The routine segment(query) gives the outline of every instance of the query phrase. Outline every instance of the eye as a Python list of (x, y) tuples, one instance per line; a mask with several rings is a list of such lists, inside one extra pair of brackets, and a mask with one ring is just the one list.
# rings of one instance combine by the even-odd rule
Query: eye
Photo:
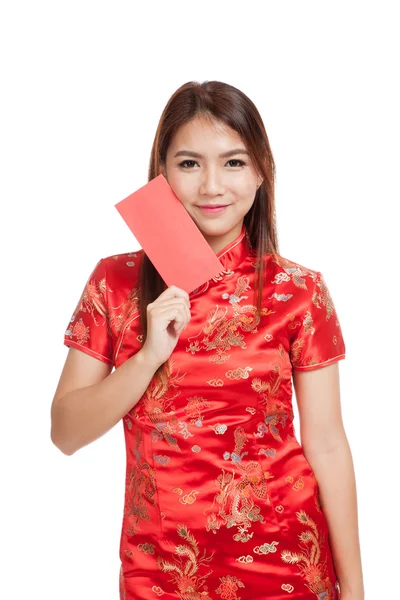
[[(233, 167), (242, 166), (244, 166), (246, 163), (243, 161), (239, 159), (231, 159), (227, 162), (230, 163), (241, 163), (238, 165), (233, 165)], [(197, 161), (191, 160), (185, 160), (180, 163), (179, 164), (180, 167), (186, 168), (188, 168), (184, 166), (188, 164), (186, 163), (194, 163), (198, 164)]]
[(194, 163), (197, 161), (189, 160), (186, 160), (182, 161), (180, 164), (179, 162), (179, 166), (184, 167), (185, 163)]
[(232, 159), (227, 162), (231, 163), (232, 162), (241, 163), (241, 164), (237, 166), (244, 166), (246, 163), (243, 161), (239, 159)]

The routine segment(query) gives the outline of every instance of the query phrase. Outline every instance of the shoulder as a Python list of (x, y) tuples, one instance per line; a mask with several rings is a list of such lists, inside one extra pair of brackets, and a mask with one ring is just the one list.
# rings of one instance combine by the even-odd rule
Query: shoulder
[(110, 286), (114, 285), (121, 286), (127, 285), (131, 287), (137, 283), (139, 277), (140, 267), (143, 256), (143, 250), (141, 249), (136, 251), (116, 254), (104, 257), (101, 260), (107, 282)]
[(321, 272), (315, 268), (310, 267), (289, 258), (285, 257), (277, 253), (267, 255), (269, 258), (270, 269), (277, 274), (280, 273), (288, 277), (282, 277), (288, 281), (290, 280), (303, 286), (300, 287), (305, 287), (308, 281), (314, 283), (321, 274)]
[(140, 268), (144, 253), (141, 249), (136, 251), (116, 254), (105, 257), (100, 260), (102, 273), (104, 274), (104, 288), (105, 286), (110, 319), (112, 326), (119, 333), (126, 319), (138, 310), (138, 304), (140, 293), (139, 286)]
[(291, 299), (296, 298), (301, 301), (307, 298), (311, 298), (320, 285), (324, 285), (322, 273), (314, 267), (308, 266), (298, 262), (293, 259), (275, 253), (268, 255), (267, 276), (267, 280), (274, 284), (277, 293), (282, 295), (283, 299)]
[[(130, 314), (131, 310), (136, 310), (140, 291), (140, 269), (144, 253), (141, 249), (136, 251), (111, 255), (101, 259), (102, 267), (102, 271), (104, 274), (105, 284), (109, 304), (120, 312)], [(119, 318), (123, 318), (120, 314)]]

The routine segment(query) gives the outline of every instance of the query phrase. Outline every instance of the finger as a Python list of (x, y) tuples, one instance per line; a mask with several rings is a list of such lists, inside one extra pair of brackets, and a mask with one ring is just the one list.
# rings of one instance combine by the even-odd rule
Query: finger
[(186, 318), (182, 307), (178, 307), (174, 308), (168, 308), (162, 309), (157, 313), (157, 317), (167, 321), (167, 326), (174, 321), (180, 326), (184, 325)]
[(189, 311), (189, 309), (184, 301), (180, 300), (181, 301), (171, 301), (171, 300), (164, 303), (159, 304), (155, 304), (151, 311), (157, 314), (165, 314), (165, 312), (174, 309), (176, 309), (183, 312), (181, 313), (187, 315), (187, 311)]
[(160, 294), (158, 298), (161, 299), (179, 297), (183, 298), (189, 301), (189, 294), (184, 290), (176, 286), (170, 286)]
[(185, 299), (181, 298), (169, 298), (171, 299), (163, 300), (157, 299), (153, 304), (154, 307), (167, 307), (169, 306), (174, 307), (189, 306), (187, 301)]

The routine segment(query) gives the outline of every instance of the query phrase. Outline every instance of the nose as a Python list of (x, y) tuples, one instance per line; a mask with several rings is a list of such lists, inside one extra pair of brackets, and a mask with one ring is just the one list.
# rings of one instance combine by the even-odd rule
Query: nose
[(217, 167), (207, 166), (203, 171), (200, 187), (200, 193), (206, 195), (212, 196), (219, 195), (223, 194), (225, 190), (221, 174), (217, 172)]

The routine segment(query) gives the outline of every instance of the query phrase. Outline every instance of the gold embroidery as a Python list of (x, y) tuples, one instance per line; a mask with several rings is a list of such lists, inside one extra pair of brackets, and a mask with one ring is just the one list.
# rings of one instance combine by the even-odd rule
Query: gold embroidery
[[(310, 276), (314, 281), (317, 275), (316, 271), (308, 269), (307, 268), (277, 254), (273, 257), (273, 262), (284, 269), (286, 274), (291, 277), (293, 283), (297, 288), (307, 289), (306, 282), (304, 276)], [(286, 277), (283, 278), (286, 280)]]
[(216, 593), (220, 594), (222, 599), (227, 600), (240, 600), (240, 597), (237, 597), (236, 594), (238, 588), (243, 588), (245, 587), (241, 580), (240, 581), (237, 577), (228, 575), (228, 576), (220, 578), (221, 583), (217, 589)]
[(151, 590), (159, 596), (162, 596), (165, 592), (158, 586), (153, 586)]
[(328, 288), (323, 276), (320, 272), (319, 275), (320, 275), (318, 285), (320, 289), (320, 292), (314, 292), (312, 299), (313, 304), (318, 308), (321, 308), (321, 304), (325, 307), (326, 311), (326, 319), (328, 320), (332, 315), (335, 311), (334, 304)]
[(287, 363), (287, 358), (282, 344), (279, 344), (278, 351), (278, 361), (273, 364), (268, 383), (258, 378), (253, 378), (251, 385), (252, 389), (260, 394), (260, 402), (264, 405), (265, 409), (263, 409), (264, 417), (264, 423), (258, 423), (258, 431), (255, 435), (261, 438), (268, 430), (277, 441), (283, 442), (278, 427), (279, 423), (284, 427), (287, 419), (293, 420), (294, 417), (292, 405), (281, 401), (281, 388), (283, 377)]
[(217, 387), (222, 387), (224, 384), (222, 379), (212, 379), (205, 382), (212, 386)]
[(156, 489), (155, 474), (153, 469), (146, 461), (142, 459), (139, 449), (142, 442), (142, 431), (137, 428), (136, 439), (136, 447), (134, 451), (136, 458), (135, 463), (130, 466), (126, 488), (126, 508), (129, 525), (125, 532), (130, 536), (135, 535), (139, 530), (139, 524), (142, 519), (150, 521), (150, 519), (144, 497), (148, 499), (153, 506), (157, 506), (154, 497), (156, 493)]
[(290, 584), (282, 584), (281, 587), (282, 590), (291, 593), (294, 589), (294, 587)]
[(236, 561), (243, 563), (252, 563), (254, 560), (252, 556), (250, 555), (245, 555), (247, 556), (242, 556), (236, 559)]
[(193, 504), (196, 500), (196, 494), (200, 493), (199, 492), (195, 490), (193, 490), (188, 494), (186, 494), (182, 496), (179, 500), (182, 504), (189, 504), (189, 505)]
[(219, 435), (223, 435), (227, 430), (228, 429), (227, 425), (218, 423), (215, 425), (210, 425), (210, 426), (214, 431), (215, 433)]
[(227, 473), (223, 469), (216, 481), (219, 491), (215, 496), (211, 510), (216, 502), (219, 506), (219, 511), (208, 516), (206, 529), (214, 533), (224, 524), (227, 528), (236, 527), (239, 532), (232, 536), (235, 541), (247, 542), (252, 537), (254, 532), (247, 532), (254, 521), (264, 522), (264, 518), (260, 513), (260, 507), (254, 503), (252, 496), (254, 494), (257, 498), (266, 499), (266, 503), (270, 505), (270, 499), (268, 494), (265, 475), (259, 462), (255, 461), (242, 462), (243, 457), (248, 453), (242, 451), (247, 440), (242, 427), (237, 427), (234, 432), (235, 444), (234, 452), (223, 454), (226, 460), (231, 459), (239, 472), (240, 479), (235, 480), (235, 472)]
[(292, 487), (293, 490), (298, 491), (304, 488), (304, 481), (303, 476), (299, 476), (299, 478), (297, 479)]
[(120, 600), (126, 600), (126, 593), (124, 576), (122, 564), (121, 562), (119, 573), (119, 588)]
[(211, 600), (204, 588), (205, 580), (213, 571), (211, 570), (200, 576), (199, 573), (200, 569), (205, 566), (212, 560), (214, 553), (207, 557), (204, 550), (202, 557), (198, 557), (200, 553), (197, 542), (185, 524), (177, 524), (177, 533), (186, 543), (175, 546), (175, 556), (173, 556), (173, 562), (158, 556), (157, 563), (160, 569), (166, 573), (170, 573), (173, 578), (169, 580), (179, 587), (176, 591), (180, 598), (184, 599), (189, 597), (194, 600)]
[[(100, 325), (99, 316), (103, 318), (103, 324), (106, 324), (109, 335), (111, 335), (111, 330), (109, 318), (109, 314), (106, 300), (108, 288), (105, 277), (97, 281), (93, 276), (86, 283), (80, 298), (70, 320), (70, 325), (64, 334), (71, 339), (75, 338), (79, 344), (85, 345), (90, 337), (90, 328), (85, 325), (82, 318), (75, 322), (75, 318), (78, 312), (86, 313), (90, 314), (96, 327)], [(95, 270), (96, 270), (102, 259), (96, 265)]]
[[(106, 279), (104, 277), (98, 281), (92, 277), (86, 284), (73, 314), (73, 316), (80, 311), (90, 313), (95, 324), (99, 325), (96, 319), (96, 313), (106, 319), (108, 318), (108, 311), (105, 299), (107, 291)], [(101, 261), (99, 261), (95, 267), (96, 269)]]
[(302, 576), (306, 581), (305, 585), (319, 598), (324, 598), (324, 600), (331, 600), (335, 599), (333, 587), (329, 578), (326, 558), (323, 562), (321, 559), (321, 549), (323, 544), (323, 540), (322, 536), (319, 532), (316, 524), (305, 511), (301, 510), (296, 513), (299, 522), (309, 527), (299, 534), (301, 552), (292, 552), (288, 550), (282, 550), (281, 557), (284, 562), (290, 564), (297, 564)]
[(314, 321), (309, 311), (306, 311), (306, 313), (303, 320), (304, 333), (309, 333), (314, 336), (315, 330), (314, 326)]
[(69, 336), (72, 340), (75, 336), (77, 342), (80, 344), (85, 345), (89, 339), (90, 335), (90, 328), (84, 324), (84, 323), (81, 317), (73, 326), (72, 329), (70, 326), (67, 330), (65, 335)]
[(264, 543), (264, 544), (260, 546), (256, 546), (253, 550), (256, 554), (265, 554), (278, 552), (276, 546), (280, 543), (276, 541), (274, 541), (269, 544), (270, 543)]
[[(139, 287), (134, 287), (130, 292), (128, 297), (119, 305), (110, 307), (110, 322), (112, 326), (116, 332), (120, 332), (125, 323), (139, 310)], [(130, 325), (126, 328), (129, 329)]]
[[(259, 315), (255, 306), (249, 304), (242, 307), (238, 304), (249, 296), (241, 295), (246, 291), (251, 289), (249, 283), (250, 278), (243, 276), (238, 278), (234, 295), (224, 294), (223, 298), (228, 300), (232, 306), (233, 316), (227, 318), (228, 308), (220, 309), (218, 306), (207, 314), (206, 323), (202, 331), (204, 337), (200, 340), (193, 340), (185, 350), (193, 354), (203, 349), (208, 352), (215, 350), (215, 355), (210, 356), (210, 361), (214, 363), (220, 364), (227, 361), (231, 357), (226, 353), (233, 347), (240, 347), (244, 349), (247, 347), (244, 337), (239, 331), (250, 332), (254, 334), (258, 332), (257, 326), (260, 322), (260, 315), (266, 315), (272, 312), (267, 309), (262, 309)], [(195, 338), (189, 338), (190, 341)]]
[(225, 374), (228, 379), (236, 380), (244, 379), (248, 379), (249, 377), (249, 371), (253, 371), (253, 368), (249, 366), (244, 368), (238, 367), (236, 369), (228, 371)]
[(138, 550), (139, 550), (146, 554), (154, 554), (155, 552), (155, 548), (154, 544), (150, 543), (143, 543), (145, 544), (140, 544), (137, 546)]
[(153, 378), (145, 392), (143, 399), (143, 410), (155, 427), (152, 433), (152, 437), (153, 441), (164, 438), (168, 445), (176, 450), (181, 451), (177, 439), (173, 436), (178, 428), (179, 422), (175, 414), (175, 408), (172, 401), (182, 392), (178, 391), (167, 396), (167, 392), (173, 387), (177, 388), (179, 383), (182, 381), (186, 374), (178, 377), (178, 374), (172, 375), (173, 361), (171, 357), (167, 365), (167, 372), (159, 382)]
[(204, 397), (194, 396), (189, 398), (185, 410), (190, 418), (190, 423), (191, 423), (201, 428), (204, 417), (202, 413), (204, 410), (210, 406), (208, 402)]

